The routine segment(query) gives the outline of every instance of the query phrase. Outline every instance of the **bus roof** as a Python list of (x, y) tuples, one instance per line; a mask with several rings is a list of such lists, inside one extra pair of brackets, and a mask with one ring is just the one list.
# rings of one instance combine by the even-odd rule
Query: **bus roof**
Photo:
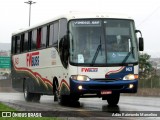
[(93, 18), (108, 18), (123, 19), (130, 19), (132, 18), (124, 14), (107, 13), (97, 13), (91, 12), (89, 13), (85, 12), (87, 13), (75, 12), (71, 12), (68, 14), (62, 15), (49, 20), (45, 21), (41, 23), (27, 28), (18, 30), (19, 31), (14, 31), (16, 32), (12, 33), (12, 37), (13, 36), (17, 34), (22, 33), (26, 31), (28, 31), (32, 29), (37, 28), (44, 25), (48, 24), (54, 21), (58, 20), (62, 18), (66, 18), (68, 21), (72, 19), (78, 19)]

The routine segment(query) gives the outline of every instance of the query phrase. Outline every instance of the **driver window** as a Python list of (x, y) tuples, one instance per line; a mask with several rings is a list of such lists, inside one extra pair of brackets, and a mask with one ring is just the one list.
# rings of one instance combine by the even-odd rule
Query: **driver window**
[(107, 36), (107, 51), (110, 52), (129, 52), (129, 48), (130, 44), (129, 45), (130, 40), (128, 36), (114, 35), (109, 35), (111, 36)]

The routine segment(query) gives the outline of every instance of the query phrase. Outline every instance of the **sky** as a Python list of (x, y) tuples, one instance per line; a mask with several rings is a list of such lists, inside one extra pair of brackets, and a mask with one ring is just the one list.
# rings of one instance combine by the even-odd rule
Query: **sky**
[[(36, 24), (63, 14), (68, 13), (71, 11), (82, 12), (102, 12), (121, 13), (126, 14), (130, 16), (135, 20), (136, 28), (136, 29), (141, 30), (144, 40), (144, 51), (151, 55), (153, 57), (160, 57), (160, 23), (160, 0), (32, 0), (37, 3), (36, 4), (32, 4), (31, 15), (31, 26)], [(29, 5), (23, 2), (27, 2), (29, 0), (0, 0), (0, 16), (1, 14), (0, 21), (0, 43), (10, 43), (11, 41), (11, 36), (12, 32), (13, 32), (20, 29), (27, 28), (29, 23)]]

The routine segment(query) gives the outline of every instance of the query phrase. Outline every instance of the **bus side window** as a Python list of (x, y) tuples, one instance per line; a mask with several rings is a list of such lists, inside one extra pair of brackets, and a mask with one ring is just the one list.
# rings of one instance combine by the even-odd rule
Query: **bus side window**
[(15, 54), (15, 45), (16, 41), (15, 40), (15, 36), (13, 36), (12, 39), (12, 46), (11, 53), (14, 54)]
[(24, 50), (23, 46), (24, 44), (24, 34), (22, 34), (21, 37), (20, 50), (22, 53)]
[(20, 35), (16, 36), (16, 53), (20, 53), (20, 36), (18, 36)]
[(41, 28), (37, 29), (37, 49), (39, 49), (41, 45)]
[(31, 46), (31, 50), (35, 50), (36, 48), (37, 36), (37, 30), (36, 29), (32, 31), (32, 35)]
[(27, 52), (28, 50), (28, 32), (26, 32), (24, 36), (24, 42), (23, 46), (24, 52)]
[(41, 39), (41, 43), (40, 47), (42, 48), (46, 48), (47, 36), (47, 26), (45, 26), (42, 28)]
[(47, 35), (46, 46), (48, 47), (49, 46), (49, 42), (50, 30), (50, 25), (48, 25), (47, 28)]
[(59, 26), (59, 22), (56, 22), (51, 25), (50, 26), (50, 31), (49, 42), (49, 46), (53, 46), (52, 45), (56, 47), (57, 45), (58, 47), (58, 38)]
[(30, 31), (28, 37), (28, 50), (30, 51), (31, 50), (32, 38), (32, 31)]
[(58, 38), (59, 28), (59, 24), (60, 23), (56, 22), (54, 24), (54, 31), (53, 29), (54, 35), (53, 44), (54, 46), (58, 46)]
[(60, 22), (60, 27), (59, 40), (61, 40), (67, 33), (67, 20), (65, 19), (61, 19)]
[(52, 46), (53, 44), (53, 35), (54, 37), (53, 31), (54, 25), (52, 25), (54, 24), (50, 25), (50, 32), (49, 36), (50, 34), (49, 39), (49, 46)]
[(53, 44), (53, 35), (54, 37), (53, 28), (54, 28), (53, 23), (51, 26), (50, 24), (49, 37), (49, 46), (52, 46)]

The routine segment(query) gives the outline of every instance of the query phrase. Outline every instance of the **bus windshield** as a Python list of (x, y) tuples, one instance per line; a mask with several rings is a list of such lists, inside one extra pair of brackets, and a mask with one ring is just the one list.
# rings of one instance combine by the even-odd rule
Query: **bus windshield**
[(136, 37), (135, 38), (134, 21), (132, 20), (128, 20), (122, 19), (124, 20), (118, 19), (86, 19), (82, 20), (71, 20), (69, 23), (69, 29), (70, 49), (70, 62), (75, 64), (84, 65), (89, 65), (93, 66), (94, 65), (98, 65), (119, 64), (137, 63), (138, 61), (138, 53)]

